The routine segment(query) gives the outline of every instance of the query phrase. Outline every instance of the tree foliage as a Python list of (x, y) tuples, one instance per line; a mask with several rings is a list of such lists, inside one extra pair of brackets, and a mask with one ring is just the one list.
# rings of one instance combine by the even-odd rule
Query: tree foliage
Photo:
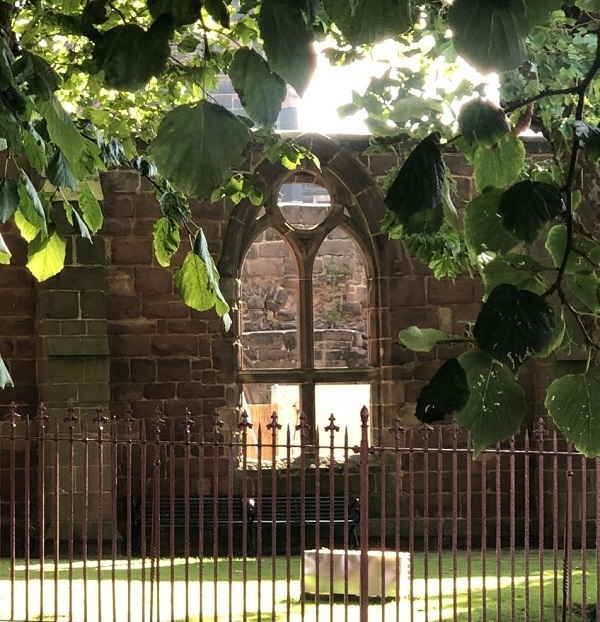
[[(374, 76), (365, 93), (355, 92), (340, 114), (366, 111), (374, 150), (392, 149), (409, 137), (417, 143), (402, 168), (390, 174), (382, 230), (404, 242), (408, 251), (429, 264), (437, 278), (467, 271), (482, 277), (486, 295), (471, 335), (459, 336), (411, 328), (400, 333), (401, 342), (422, 352), (445, 342), (463, 341), (473, 348), (442, 367), (418, 400), (417, 414), (427, 422), (454, 411), (459, 422), (474, 432), (476, 448), (504, 439), (517, 429), (525, 417), (525, 402), (516, 379), (524, 361), (575, 348), (589, 353), (587, 371), (555, 381), (547, 397), (548, 411), (570, 440), (589, 455), (600, 455), (600, 418), (585, 397), (597, 389), (600, 242), (587, 225), (596, 215), (583, 212), (580, 181), (584, 167), (594, 168), (600, 158), (599, 2), (593, 0), (250, 0), (112, 0), (16, 0), (0, 3), (0, 151), (17, 167), (18, 175), (0, 177), (0, 225), (13, 220), (28, 244), (28, 268), (40, 280), (58, 273), (64, 265), (66, 241), (55, 225), (62, 210), (75, 232), (88, 240), (102, 229), (102, 209), (86, 180), (109, 166), (131, 166), (153, 182), (162, 212), (154, 227), (153, 246), (158, 263), (167, 267), (186, 238), (191, 246), (181, 265), (175, 267), (175, 283), (184, 301), (195, 309), (214, 308), (228, 326), (228, 304), (220, 291), (217, 271), (201, 228), (192, 220), (185, 196), (261, 203), (262, 195), (243, 166), (249, 141), (262, 141), (266, 153), (291, 169), (310, 153), (278, 137), (273, 128), (289, 85), (302, 95), (316, 65), (315, 41), (333, 63), (347, 63), (371, 54), (378, 42), (394, 40), (396, 53), (384, 75)], [(465, 206), (452, 200), (453, 181), (443, 158), (447, 150), (459, 150), (473, 166), (477, 194)], [(519, 132), (528, 125), (550, 140), (554, 160), (528, 165)], [(487, 101), (483, 82), (459, 76), (460, 57), (482, 72), (500, 74), (501, 106)], [(222, 75), (228, 75), (244, 106), (244, 118), (228, 112), (210, 97)], [(0, 236), (0, 265), (11, 262), (11, 249)], [(9, 373), (0, 358), (0, 388), (11, 383)], [(138, 155), (136, 138), (148, 142), (148, 155)], [(48, 180), (42, 187), (32, 181), (39, 173)], [(439, 76), (460, 77), (439, 85)]]

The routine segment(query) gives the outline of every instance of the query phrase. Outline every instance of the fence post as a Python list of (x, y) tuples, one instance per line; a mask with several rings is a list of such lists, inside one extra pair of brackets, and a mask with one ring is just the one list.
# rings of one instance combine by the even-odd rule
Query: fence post
[(368, 562), (369, 536), (369, 441), (368, 428), (369, 412), (367, 407), (363, 406), (360, 412), (361, 424), (360, 467), (360, 545), (361, 551), (360, 560), (360, 622), (368, 622), (369, 591)]

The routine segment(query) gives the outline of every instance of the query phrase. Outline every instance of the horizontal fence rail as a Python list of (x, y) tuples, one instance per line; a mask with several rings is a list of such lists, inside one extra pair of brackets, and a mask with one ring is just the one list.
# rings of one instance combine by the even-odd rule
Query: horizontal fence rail
[(356, 414), (362, 442), (351, 446), (333, 414), (324, 428), (312, 431), (302, 414), (297, 428), (282, 428), (274, 412), (268, 425), (254, 426), (246, 412), (228, 426), (218, 416), (167, 418), (158, 410), (153, 418), (136, 420), (130, 408), (115, 418), (101, 410), (78, 418), (73, 407), (49, 419), (42, 404), (35, 416), (21, 417), (14, 405), (0, 424), (0, 621), (54, 620), (131, 622), (256, 620), (509, 621), (599, 621), (600, 466), (598, 460), (585, 459), (540, 420), (535, 427), (475, 457), (470, 435), (455, 425), (404, 427), (399, 422), (373, 433), (366, 407)]

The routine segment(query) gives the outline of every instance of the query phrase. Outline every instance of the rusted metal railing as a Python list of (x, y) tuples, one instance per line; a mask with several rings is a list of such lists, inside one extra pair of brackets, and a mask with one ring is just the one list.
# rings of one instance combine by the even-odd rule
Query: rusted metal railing
[[(178, 620), (358, 620), (407, 621), (600, 620), (600, 461), (585, 459), (540, 419), (533, 428), (475, 457), (471, 437), (456, 425), (409, 427), (398, 419), (374, 431), (366, 407), (349, 423), (334, 413), (314, 431), (301, 413), (297, 429), (282, 428), (275, 411), (266, 426), (256, 426), (244, 411), (226, 426), (220, 415), (170, 418), (158, 410), (150, 420), (137, 419), (129, 407), (118, 414), (67, 407), (62, 414), (40, 407), (31, 415), (12, 405), (0, 423), (0, 621), (48, 620), (150, 622)], [(361, 426), (361, 444), (349, 446), (348, 425)]]

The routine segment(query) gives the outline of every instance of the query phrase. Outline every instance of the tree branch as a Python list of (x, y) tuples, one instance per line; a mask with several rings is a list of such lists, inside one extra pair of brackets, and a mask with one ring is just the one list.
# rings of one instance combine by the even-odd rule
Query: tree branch
[[(548, 296), (557, 291), (561, 294), (561, 284), (565, 274), (569, 258), (574, 249), (573, 228), (573, 192), (578, 158), (581, 147), (580, 141), (574, 129), (573, 130), (573, 143), (565, 189), (567, 241), (562, 261), (555, 281), (543, 296)], [(575, 120), (581, 121), (583, 118), (583, 113), (585, 101), (585, 96), (587, 89), (600, 69), (600, 37), (598, 37), (594, 62), (581, 83), (574, 88), (578, 96), (575, 116)]]

